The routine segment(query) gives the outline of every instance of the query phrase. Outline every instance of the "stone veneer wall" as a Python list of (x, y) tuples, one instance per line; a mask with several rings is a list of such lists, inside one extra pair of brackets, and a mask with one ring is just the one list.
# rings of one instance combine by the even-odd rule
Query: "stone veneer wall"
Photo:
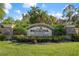
[(11, 26), (7, 26), (2, 28), (0, 26), (0, 34), (6, 35), (6, 39), (11, 39), (13, 34), (13, 30)]

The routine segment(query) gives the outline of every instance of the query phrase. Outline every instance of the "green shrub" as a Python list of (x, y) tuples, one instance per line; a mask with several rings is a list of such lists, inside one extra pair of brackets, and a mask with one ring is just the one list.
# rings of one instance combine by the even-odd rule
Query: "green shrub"
[(26, 33), (26, 29), (22, 27), (15, 27), (13, 30), (13, 34), (19, 35), (24, 34)]
[(38, 37), (38, 42), (47, 42), (51, 40), (53, 38), (51, 37), (40, 37), (39, 39)]
[(6, 38), (6, 36), (1, 34), (0, 35), (0, 41), (4, 41)]
[(38, 37), (37, 40), (39, 42), (45, 42), (49, 41), (49, 39), (45, 37)]
[(13, 35), (12, 39), (13, 37), (13, 41), (14, 40), (21, 42), (27, 41), (26, 40), (26, 36), (24, 35)]
[(52, 36), (50, 37), (29, 37), (29, 38), (33, 43), (46, 42), (50, 42), (48, 41), (52, 42), (50, 41), (55, 42), (60, 42), (65, 40), (65, 36)]
[[(36, 43), (38, 42), (46, 42), (50, 41), (52, 38), (53, 37), (30, 37), (29, 39)], [(37, 42), (36, 42), (36, 41), (37, 41)]]
[(58, 35), (58, 36), (67, 34), (65, 32), (64, 25), (60, 24), (54, 24), (53, 27), (55, 28), (54, 33), (55, 31), (54, 35)]
[(65, 40), (65, 37), (63, 36), (53, 36), (52, 39), (52, 41), (56, 42), (60, 42)]
[(64, 40), (65, 40), (64, 36), (59, 36), (47, 37), (31, 37), (33, 36), (29, 37), (24, 35), (13, 35), (13, 39), (19, 42), (25, 42), (29, 40), (33, 43), (46, 42), (52, 41), (53, 42), (60, 42)]
[(72, 40), (75, 41), (79, 41), (79, 34), (76, 34), (72, 35)]

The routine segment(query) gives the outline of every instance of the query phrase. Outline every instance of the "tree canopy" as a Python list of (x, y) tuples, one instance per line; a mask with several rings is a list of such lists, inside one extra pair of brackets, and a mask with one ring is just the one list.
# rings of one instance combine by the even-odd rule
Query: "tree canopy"
[(1, 3), (0, 4), (0, 20), (2, 20), (3, 19), (5, 15), (5, 10), (4, 12), (5, 6), (5, 4)]

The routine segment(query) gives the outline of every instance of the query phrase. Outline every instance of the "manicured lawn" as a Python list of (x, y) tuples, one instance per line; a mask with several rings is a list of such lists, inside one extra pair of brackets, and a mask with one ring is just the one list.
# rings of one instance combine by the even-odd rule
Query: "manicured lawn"
[(5, 56), (79, 56), (79, 42), (70, 42), (60, 43), (56, 43), (42, 44), (17, 44), (4, 41), (0, 41), (0, 55)]

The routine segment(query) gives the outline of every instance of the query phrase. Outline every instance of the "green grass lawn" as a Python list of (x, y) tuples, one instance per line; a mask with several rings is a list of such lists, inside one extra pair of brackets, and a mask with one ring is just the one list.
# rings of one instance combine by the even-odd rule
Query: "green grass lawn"
[(4, 41), (0, 41), (0, 55), (3, 56), (79, 56), (79, 42), (71, 42), (59, 43), (55, 43), (41, 44), (21, 44), (17, 45), (17, 44)]

